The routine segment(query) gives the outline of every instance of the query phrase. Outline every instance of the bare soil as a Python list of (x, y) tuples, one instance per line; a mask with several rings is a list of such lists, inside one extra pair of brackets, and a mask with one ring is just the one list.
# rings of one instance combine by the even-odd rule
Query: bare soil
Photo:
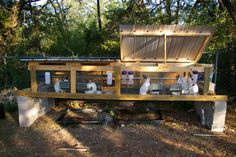
[[(201, 127), (197, 116), (194, 111), (184, 110), (163, 111), (163, 117), (164, 121), (160, 124), (141, 123), (139, 124), (131, 123), (115, 127), (100, 125), (86, 125), (82, 124), (74, 126), (62, 126), (55, 121), (61, 112), (62, 108), (58, 107), (54, 108), (51, 112), (44, 116), (39, 118), (30, 128), (20, 128), (18, 124), (17, 112), (6, 114), (6, 120), (0, 120), (0, 157), (12, 156), (13, 157), (31, 157), (35, 156), (46, 157), (70, 157), (75, 156), (88, 157), (92, 156), (101, 157), (129, 157), (182, 156), (189, 156), (193, 157), (198, 156), (220, 157), (225, 156), (236, 156), (236, 110), (235, 105), (230, 105), (227, 112), (226, 125), (224, 133), (216, 134), (211, 133), (207, 128)], [(199, 134), (216, 135), (214, 136), (197, 136), (193, 134)], [(69, 148), (74, 150), (64, 150)]]

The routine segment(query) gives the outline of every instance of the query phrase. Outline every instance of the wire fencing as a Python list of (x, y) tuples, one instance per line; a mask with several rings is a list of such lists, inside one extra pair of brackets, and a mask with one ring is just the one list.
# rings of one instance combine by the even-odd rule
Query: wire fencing
[(232, 48), (226, 51), (210, 52), (205, 52), (201, 58), (200, 63), (213, 64), (213, 73), (211, 77), (211, 81), (216, 84), (215, 89), (216, 94), (233, 95), (235, 95), (236, 91), (236, 81), (235, 83), (236, 78), (235, 71), (236, 55)]

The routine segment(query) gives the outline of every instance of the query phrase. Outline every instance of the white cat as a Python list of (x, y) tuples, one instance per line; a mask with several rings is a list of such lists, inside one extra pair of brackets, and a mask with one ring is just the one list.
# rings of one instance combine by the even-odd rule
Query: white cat
[(85, 94), (102, 94), (101, 91), (97, 91), (97, 87), (96, 83), (89, 81), (89, 83), (87, 83), (87, 89), (89, 89), (85, 91)]
[(150, 88), (150, 78), (144, 76), (145, 79), (143, 84), (140, 89), (139, 92), (140, 95), (146, 95), (148, 91)]
[(56, 93), (60, 93), (64, 91), (60, 88), (60, 82), (62, 82), (62, 80), (59, 80), (54, 84), (54, 88)]
[(189, 94), (192, 95), (198, 95), (199, 89), (198, 85), (196, 83), (192, 84), (192, 85), (189, 89)]
[(177, 79), (177, 85), (178, 83), (181, 87), (181, 93), (184, 94), (188, 94), (189, 92), (188, 87), (188, 83), (185, 77), (186, 75), (185, 71), (183, 74), (183, 76), (179, 76), (178, 74)]

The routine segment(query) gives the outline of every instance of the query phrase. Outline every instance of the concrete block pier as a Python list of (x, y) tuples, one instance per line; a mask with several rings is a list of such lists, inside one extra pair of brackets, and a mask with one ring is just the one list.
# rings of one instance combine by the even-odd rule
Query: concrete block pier
[(225, 121), (227, 106), (227, 105), (226, 101), (217, 101), (213, 102), (195, 102), (195, 104), (194, 105), (197, 113), (200, 117), (202, 122), (203, 120), (205, 124), (205, 125), (210, 128), (212, 132), (222, 132), (224, 131)]
[(51, 109), (55, 104), (55, 99), (49, 99), (45, 98), (41, 99), (42, 98), (36, 98), (21, 96), (17, 96), (18, 109), (19, 115), (19, 123), (20, 127), (28, 127), (32, 125), (37, 118), (43, 115), (44, 115), (51, 110)]

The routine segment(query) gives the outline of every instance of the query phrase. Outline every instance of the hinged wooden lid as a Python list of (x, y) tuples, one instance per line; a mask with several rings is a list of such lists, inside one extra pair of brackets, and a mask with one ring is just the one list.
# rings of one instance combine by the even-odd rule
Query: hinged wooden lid
[(120, 25), (120, 33), (121, 55), (121, 61), (140, 61), (159, 62), (170, 63), (174, 62), (191, 63), (196, 63), (200, 58), (202, 54), (205, 49), (208, 42), (215, 31), (215, 27), (205, 26), (190, 26), (168, 25), (159, 25), (161, 26), (153, 25)]

